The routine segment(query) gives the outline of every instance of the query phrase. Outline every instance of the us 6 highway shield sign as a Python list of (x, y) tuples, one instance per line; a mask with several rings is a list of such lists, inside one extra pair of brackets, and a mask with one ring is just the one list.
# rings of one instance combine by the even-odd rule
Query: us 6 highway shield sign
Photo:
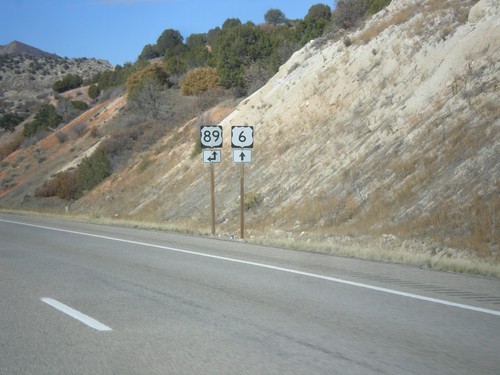
[(254, 133), (253, 126), (232, 126), (232, 134), (231, 138), (232, 148), (246, 148), (250, 149), (253, 148), (253, 137)]

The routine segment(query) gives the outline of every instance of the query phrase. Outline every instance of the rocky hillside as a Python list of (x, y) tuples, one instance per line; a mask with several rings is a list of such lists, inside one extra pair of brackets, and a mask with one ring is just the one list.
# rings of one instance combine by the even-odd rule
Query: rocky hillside
[[(196, 148), (200, 124), (220, 122), (225, 130), (221, 164), (215, 166), (217, 234), (239, 237), (239, 196), (240, 167), (232, 162), (230, 137), (232, 125), (252, 125), (256, 131), (252, 163), (245, 166), (246, 237), (284, 238), (295, 241), (322, 240), (334, 247), (354, 238), (363, 239), (369, 248), (381, 244), (390, 251), (400, 249), (452, 257), (456, 248), (483, 258), (498, 260), (500, 256), (498, 214), (500, 210), (500, 89), (500, 4), (495, 0), (394, 0), (388, 8), (377, 14), (358, 30), (312, 41), (295, 54), (263, 88), (244, 100), (234, 109), (229, 106), (216, 108), (170, 132), (150, 148), (130, 159), (126, 166), (71, 206), (71, 211), (95, 217), (117, 218), (172, 223), (194, 229), (210, 227), (210, 167), (203, 163)], [(0, 194), (0, 203), (4, 206), (35, 207), (32, 198), (35, 185), (22, 181)], [(92, 115), (92, 124), (101, 128), (113, 123), (110, 113), (119, 114), (125, 98), (118, 98), (120, 105), (112, 107), (108, 103)], [(65, 145), (65, 162), (52, 163), (46, 176), (61, 169), (76, 157), (74, 146)], [(38, 148), (46, 156), (58, 147), (56, 140)], [(89, 137), (77, 147), (88, 150), (100, 141)], [(15, 164), (20, 155), (12, 155), (7, 162)], [(100, 120), (99, 113), (109, 114)], [(21, 159), (16, 169), (23, 168)]]
[[(265, 87), (241, 103), (222, 123), (226, 138), (222, 164), (216, 167), (217, 214), (221, 232), (237, 233), (238, 222), (239, 168), (233, 165), (229, 137), (231, 125), (253, 125), (255, 129), (254, 161), (245, 169), (246, 191), (256, 199), (248, 215), (248, 231), (271, 234), (275, 231), (341, 233), (357, 236), (368, 234), (432, 240), (444, 246), (474, 249), (483, 255), (499, 255), (497, 214), (500, 210), (499, 179), (500, 175), (499, 98), (500, 4), (492, 0), (473, 1), (399, 0), (372, 18), (363, 28), (338, 40), (315, 40), (294, 55)], [(206, 222), (209, 217), (208, 166), (201, 164), (200, 157), (192, 158), (198, 123), (189, 124), (193, 139), (167, 151), (148, 155), (152, 162), (148, 170), (140, 173), (133, 166), (78, 203), (82, 211), (96, 211), (103, 215)]]
[(65, 75), (70, 73), (79, 75), (85, 79), (89, 78), (100, 71), (114, 69), (109, 62), (92, 58), (62, 58), (54, 54), (48, 53), (22, 43), (15, 41), (7, 45), (0, 47), (0, 113), (16, 112), (20, 113), (31, 112), (37, 104), (47, 100), (52, 91), (51, 86), (57, 81), (62, 79)]

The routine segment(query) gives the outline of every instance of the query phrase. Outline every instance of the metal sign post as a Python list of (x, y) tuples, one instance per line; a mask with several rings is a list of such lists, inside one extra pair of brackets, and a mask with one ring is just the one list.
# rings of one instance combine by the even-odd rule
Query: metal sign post
[(244, 239), (245, 228), (244, 213), (244, 163), (241, 163), (240, 168), (240, 239)]
[(210, 194), (211, 216), (211, 232), (212, 236), (215, 236), (215, 224), (216, 220), (215, 209), (215, 188), (214, 167), (214, 163), (221, 163), (221, 150), (213, 149), (222, 147), (223, 140), (222, 139), (222, 126), (214, 125), (200, 126), (200, 140), (202, 151), (203, 163), (210, 163)]
[(215, 213), (215, 197), (214, 168), (214, 164), (210, 162), (210, 180), (211, 200), (211, 232), (212, 236), (215, 236), (215, 222), (216, 218)]
[(245, 163), (250, 163), (252, 159), (253, 137), (254, 131), (252, 126), (232, 126), (231, 142), (233, 150), (233, 163), (240, 163), (240, 238), (244, 240), (245, 226), (244, 213), (245, 209), (244, 198), (244, 167)]

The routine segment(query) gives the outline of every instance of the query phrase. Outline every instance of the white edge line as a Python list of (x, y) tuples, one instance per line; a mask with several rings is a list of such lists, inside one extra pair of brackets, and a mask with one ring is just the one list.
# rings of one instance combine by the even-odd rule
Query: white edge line
[(375, 286), (341, 279), (312, 273), (274, 266), (266, 264), (225, 257), (204, 253), (186, 250), (165, 246), (141, 242), (94, 234), (76, 231), (62, 229), (0, 219), (0, 222), (4, 222), (50, 230), (68, 233), (97, 238), (120, 242), (149, 247), (161, 249), (187, 254), (199, 256), (242, 264), (284, 272), (325, 280), (333, 282), (391, 294), (409, 298), (463, 309), (471, 311), (480, 312), (496, 316), (500, 316), (500, 311), (482, 308), (470, 305), (462, 304), (420, 295)]
[(112, 329), (87, 315), (80, 312), (58, 301), (51, 298), (41, 298), (41, 301), (64, 313), (69, 316), (85, 324), (90, 327), (99, 331), (112, 331)]

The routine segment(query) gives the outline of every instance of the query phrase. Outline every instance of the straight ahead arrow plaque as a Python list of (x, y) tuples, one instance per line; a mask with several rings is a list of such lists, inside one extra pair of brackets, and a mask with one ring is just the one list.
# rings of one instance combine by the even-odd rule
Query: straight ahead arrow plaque
[(251, 163), (252, 161), (252, 150), (246, 149), (233, 149), (233, 162), (236, 163)]

